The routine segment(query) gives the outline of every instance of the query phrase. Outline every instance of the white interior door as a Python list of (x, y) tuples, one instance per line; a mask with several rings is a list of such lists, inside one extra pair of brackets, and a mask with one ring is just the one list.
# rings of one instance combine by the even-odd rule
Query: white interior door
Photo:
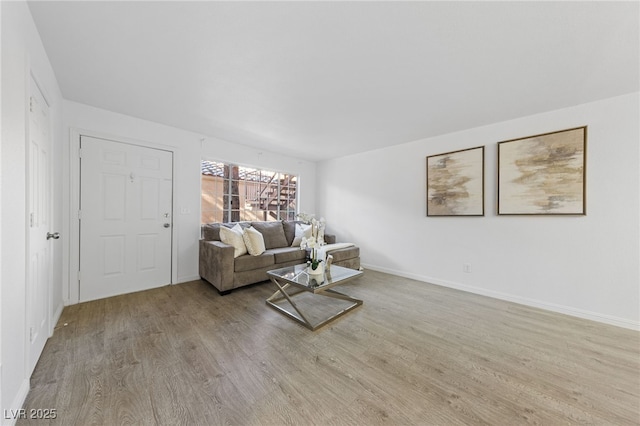
[(171, 284), (172, 206), (172, 166), (173, 156), (171, 152), (102, 139), (81, 136), (80, 237), (80, 301), (87, 301)]
[(32, 373), (49, 335), (51, 266), (51, 246), (54, 242), (47, 239), (51, 224), (51, 196), (50, 133), (49, 106), (33, 78), (31, 78), (30, 85), (29, 114), (28, 179), (28, 248), (29, 252), (27, 278), (26, 298), (28, 345), (28, 376)]

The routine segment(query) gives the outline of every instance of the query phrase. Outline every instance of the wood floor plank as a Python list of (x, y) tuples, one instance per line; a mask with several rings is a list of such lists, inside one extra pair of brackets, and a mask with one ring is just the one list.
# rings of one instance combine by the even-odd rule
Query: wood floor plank
[[(209, 425), (374, 425), (565, 424), (640, 425), (640, 333), (632, 331), (368, 270), (364, 276), (339, 287), (339, 291), (364, 301), (364, 305), (313, 333), (265, 305), (265, 301), (276, 289), (268, 282), (239, 289), (223, 298), (207, 283), (197, 281), (67, 307), (34, 372), (24, 409), (55, 408), (58, 418), (50, 420), (20, 419), (17, 424), (84, 425), (88, 424)], [(308, 308), (320, 316), (326, 304), (307, 297)]]

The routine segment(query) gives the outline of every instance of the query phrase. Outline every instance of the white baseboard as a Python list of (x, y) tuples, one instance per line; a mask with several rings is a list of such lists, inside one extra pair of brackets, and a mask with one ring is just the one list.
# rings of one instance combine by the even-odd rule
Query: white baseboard
[(51, 327), (49, 335), (50, 338), (52, 336), (55, 328), (60, 318), (65, 305), (64, 303), (60, 303), (53, 316), (51, 319), (50, 325)]
[(520, 304), (585, 319), (633, 330), (640, 331), (640, 322), (612, 316), (548, 302), (523, 297), (481, 288), (426, 276), (404, 272), (388, 268), (380, 267), (373, 265), (363, 264), (363, 267), (369, 269), (440, 286), (450, 288)]
[[(30, 389), (30, 378), (23, 379), (23, 381), (14, 399), (9, 407), (2, 407), (2, 415), (1, 422), (2, 426), (11, 426), (15, 424), (19, 417), (21, 412), (19, 410), (22, 408)], [(51, 319), (50, 326), (51, 324), (51, 330), (49, 330), (49, 337), (52, 337), (55, 326), (60, 318), (65, 305), (61, 302), (56, 309)]]
[(202, 278), (198, 275), (193, 276), (179, 277), (178, 277), (176, 282), (173, 284), (180, 284), (188, 282), (197, 281), (198, 281)]
[[(19, 390), (12, 403), (9, 407), (2, 407), (3, 412), (2, 415), (2, 426), (13, 426), (19, 418), (18, 414), (20, 409), (22, 408), (28, 394), (30, 388), (30, 384), (29, 379), (25, 379), (22, 383)], [(12, 416), (13, 412), (17, 415)]]

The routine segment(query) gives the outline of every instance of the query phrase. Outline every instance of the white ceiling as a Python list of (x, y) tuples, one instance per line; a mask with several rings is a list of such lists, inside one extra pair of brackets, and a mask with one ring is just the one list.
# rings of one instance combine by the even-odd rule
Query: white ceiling
[(593, 2), (266, 2), (129, 2), (33, 1), (28, 3), (64, 95), (66, 99), (279, 153), (312, 160), (335, 157), (465, 129), (632, 92), (639, 91), (639, 3)]

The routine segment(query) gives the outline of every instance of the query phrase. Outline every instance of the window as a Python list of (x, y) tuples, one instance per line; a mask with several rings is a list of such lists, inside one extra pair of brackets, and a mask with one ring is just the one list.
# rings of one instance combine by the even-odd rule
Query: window
[(279, 172), (268, 171), (219, 162), (202, 160), (201, 165), (201, 223), (247, 221), (295, 220), (297, 212), (297, 176)]

